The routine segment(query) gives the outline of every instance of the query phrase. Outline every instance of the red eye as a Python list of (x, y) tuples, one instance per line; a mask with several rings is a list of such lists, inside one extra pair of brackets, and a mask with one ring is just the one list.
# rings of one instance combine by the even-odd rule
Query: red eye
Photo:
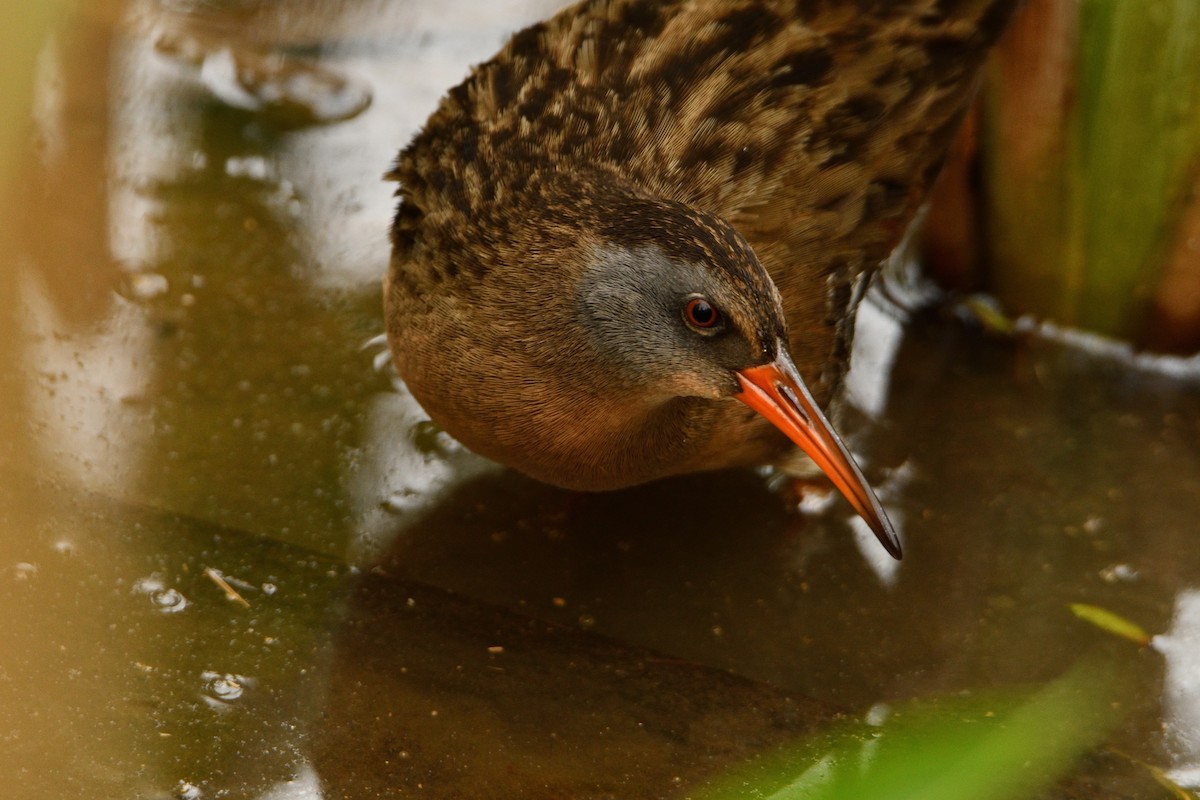
[(712, 329), (720, 320), (721, 316), (717, 308), (703, 298), (695, 297), (688, 300), (684, 307), (684, 316), (689, 325), (699, 329)]

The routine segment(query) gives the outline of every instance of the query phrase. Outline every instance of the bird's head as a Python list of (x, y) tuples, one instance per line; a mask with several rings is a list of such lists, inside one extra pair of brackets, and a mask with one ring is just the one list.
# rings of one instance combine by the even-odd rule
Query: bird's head
[(627, 198), (598, 217), (596, 243), (588, 248), (586, 266), (575, 288), (575, 314), (598, 357), (606, 362), (603, 373), (625, 389), (635, 387), (650, 396), (740, 400), (766, 418), (811, 457), (861, 515), (890, 554), (900, 557), (900, 546), (895, 531), (857, 464), (811, 395), (789, 354), (787, 329), (780, 294), (747, 242), (726, 222), (683, 205), (652, 199)]

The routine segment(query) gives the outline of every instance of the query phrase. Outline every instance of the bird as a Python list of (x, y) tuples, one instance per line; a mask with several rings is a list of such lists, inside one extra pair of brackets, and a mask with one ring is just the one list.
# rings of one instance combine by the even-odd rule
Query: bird
[(544, 482), (574, 490), (614, 490), (689, 472), (795, 463), (802, 452), (826, 474), (893, 557), (901, 558), (900, 542), (887, 513), (825, 413), (847, 370), (856, 307), (871, 276), (897, 246), (929, 190), (976, 89), (984, 58), (1016, 6), (1013, 0), (583, 0), (518, 33), (449, 92), (385, 175), (399, 184), (383, 293), (387, 337), (397, 373), (432, 420), (469, 449)]

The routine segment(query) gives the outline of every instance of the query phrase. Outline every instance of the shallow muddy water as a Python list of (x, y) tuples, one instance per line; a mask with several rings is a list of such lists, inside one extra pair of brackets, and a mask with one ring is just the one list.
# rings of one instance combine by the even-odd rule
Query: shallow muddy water
[[(379, 176), (446, 89), (522, 24), (552, 11), (555, 2), (342, 3), (98, 3), (47, 44), (38, 66), (34, 142), (20, 158), (17, 229), (4, 257), (0, 443), (0, 760), (7, 797), (684, 797), (701, 778), (828, 722), (908, 700), (1043, 684), (1085, 659), (1106, 662), (1124, 677), (1108, 702), (1120, 711), (1108, 744), (1125, 758), (1121, 770), (1081, 765), (1113, 797), (1156, 797), (1161, 791), (1132, 758), (1200, 787), (1200, 362), (1134, 359), (1119, 348), (1048, 330), (998, 342), (951, 318), (905, 319), (881, 300), (864, 311), (844, 426), (904, 535), (906, 560), (892, 563), (840, 500), (809, 498), (798, 513), (758, 473), (705, 474), (612, 494), (584, 495), (548, 488), (476, 458), (430, 426), (365, 343), (382, 330), (380, 291), (392, 190)], [(1105, 607), (1163, 637), (1140, 649), (1072, 616), (1071, 602)]]

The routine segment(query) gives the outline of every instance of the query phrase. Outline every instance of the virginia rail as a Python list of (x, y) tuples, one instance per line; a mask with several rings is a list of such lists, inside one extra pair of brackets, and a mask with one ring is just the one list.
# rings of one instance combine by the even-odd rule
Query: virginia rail
[(501, 51), (449, 92), (387, 176), (400, 183), (384, 302), (389, 340), (398, 372), (433, 420), (471, 449), (554, 485), (587, 490), (614, 489), (692, 471), (787, 462), (798, 445), (829, 476), (893, 556), (901, 554), (896, 534), (868, 483), (822, 412), (847, 369), (855, 306), (868, 278), (897, 244), (931, 184), (973, 91), (979, 66), (1016, 4), (1012, 0), (587, 0), (516, 34)]

